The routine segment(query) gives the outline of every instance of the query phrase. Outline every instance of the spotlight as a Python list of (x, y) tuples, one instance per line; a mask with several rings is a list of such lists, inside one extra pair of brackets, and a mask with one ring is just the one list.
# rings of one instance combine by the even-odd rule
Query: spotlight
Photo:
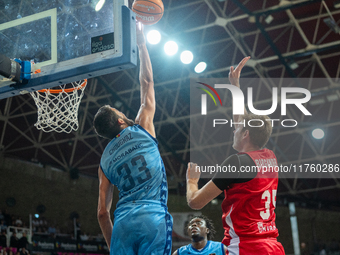
[(147, 39), (149, 43), (154, 45), (159, 43), (161, 39), (161, 35), (159, 31), (155, 30), (150, 30), (152, 31), (148, 32), (147, 37)]
[(333, 4), (335, 9), (336, 7), (337, 9), (340, 8), (340, 0), (339, 0), (337, 2), (336, 0)]
[(272, 15), (269, 15), (265, 18), (265, 22), (268, 24), (270, 24), (274, 19)]
[(191, 51), (183, 51), (180, 56), (180, 58), (183, 64), (190, 64), (193, 60), (193, 55)]
[(176, 42), (172, 41), (168, 41), (164, 46), (165, 53), (170, 56), (174, 55), (176, 54), (178, 50), (178, 46)]
[(95, 10), (97, 11), (101, 10), (101, 9), (103, 6), (105, 2), (105, 0), (99, 0), (99, 1), (96, 5)]
[(196, 73), (201, 73), (206, 69), (207, 65), (205, 62), (201, 62), (197, 64), (194, 70), (195, 70)]
[(324, 138), (324, 131), (322, 129), (318, 128), (316, 130), (315, 128), (312, 132), (312, 135), (314, 138), (319, 140), (320, 139)]
[(299, 67), (298, 63), (293, 60), (292, 60), (288, 62), (289, 67), (293, 70), (297, 69)]

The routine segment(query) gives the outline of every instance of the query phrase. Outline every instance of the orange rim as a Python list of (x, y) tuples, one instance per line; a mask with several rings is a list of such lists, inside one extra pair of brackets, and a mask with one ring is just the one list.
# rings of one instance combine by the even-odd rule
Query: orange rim
[(81, 85), (78, 86), (73, 88), (65, 89), (44, 89), (37, 91), (42, 93), (49, 92), (54, 94), (58, 94), (64, 91), (64, 92), (69, 93), (75, 91), (73, 90), (78, 90), (84, 87), (87, 83), (87, 79), (84, 79), (84, 80)]

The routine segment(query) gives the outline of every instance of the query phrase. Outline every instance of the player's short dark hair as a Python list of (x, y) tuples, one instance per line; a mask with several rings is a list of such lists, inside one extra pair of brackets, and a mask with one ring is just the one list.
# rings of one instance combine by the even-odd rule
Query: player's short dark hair
[(200, 216), (195, 216), (191, 217), (191, 218), (188, 223), (187, 228), (187, 230), (189, 226), (191, 221), (194, 219), (198, 218), (199, 219), (203, 219), (205, 221), (206, 225), (206, 226), (209, 230), (209, 234), (208, 232), (207, 237), (208, 240), (212, 240), (212, 239), (216, 233), (216, 231), (214, 227), (213, 223), (209, 218), (204, 215), (198, 215)]
[(105, 138), (112, 139), (117, 135), (119, 134), (121, 130), (119, 125), (118, 124), (118, 118), (121, 118), (116, 112), (111, 109), (111, 106), (107, 105), (104, 105), (99, 109), (94, 118), (93, 125), (96, 133), (100, 136)]
[[(246, 115), (241, 116), (241, 119), (245, 121), (245, 125), (242, 130), (243, 133), (246, 130), (248, 130), (251, 143), (257, 146), (262, 149), (263, 148), (264, 148), (268, 141), (272, 132), (272, 126), (271, 121), (267, 121), (270, 119), (268, 116), (262, 115), (248, 114), (244, 114)], [(248, 125), (249, 121), (251, 126)]]

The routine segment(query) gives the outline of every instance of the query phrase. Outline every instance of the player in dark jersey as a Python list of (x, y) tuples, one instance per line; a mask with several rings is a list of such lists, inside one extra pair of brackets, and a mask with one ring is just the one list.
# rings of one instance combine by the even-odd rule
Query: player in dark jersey
[(226, 246), (219, 242), (211, 241), (216, 231), (215, 230), (212, 221), (203, 215), (195, 216), (191, 218), (187, 226), (187, 231), (189, 235), (192, 239), (192, 243), (181, 247), (171, 255), (190, 255), (188, 254), (195, 255), (222, 255), (226, 254)]
[[(110, 249), (110, 254), (121, 255), (144, 255), (163, 254), (167, 255), (171, 253), (172, 218), (167, 209), (167, 203), (168, 193), (165, 169), (158, 148), (153, 121), (156, 106), (152, 68), (142, 29), (137, 27), (137, 44), (139, 49), (140, 67), (140, 85), (141, 105), (135, 121), (127, 119), (125, 115), (116, 109), (107, 105), (100, 108), (94, 118), (94, 127), (98, 135), (111, 140), (104, 150), (98, 171), (99, 181), (98, 220), (107, 244)], [(119, 189), (119, 198), (114, 215), (114, 224), (111, 223), (110, 212), (114, 185)]]
[[(200, 176), (199, 171), (195, 171), (197, 165), (193, 163), (188, 163), (187, 178), (187, 200), (190, 207), (194, 209), (200, 209), (217, 196), (224, 192), (225, 198), (222, 204), (222, 221), (225, 232), (223, 242), (227, 247), (227, 254), (244, 255), (253, 254), (264, 255), (268, 254), (275, 255), (281, 255), (285, 253), (281, 243), (277, 242), (278, 231), (275, 224), (275, 216), (276, 196), (278, 181), (278, 171), (265, 171), (269, 169), (277, 169), (277, 161), (273, 152), (264, 147), (268, 141), (272, 131), (271, 123), (267, 121), (268, 117), (249, 114), (245, 111), (244, 115), (234, 116), (234, 122), (239, 124), (235, 125), (233, 147), (238, 153), (227, 158), (222, 164), (222, 166), (234, 166), (238, 171), (224, 176), (217, 174), (204, 186), (198, 190), (198, 183)], [(232, 84), (239, 87), (239, 79), (241, 70), (250, 57), (243, 59), (236, 68), (230, 67), (229, 79)], [(246, 124), (251, 120), (252, 127)]]

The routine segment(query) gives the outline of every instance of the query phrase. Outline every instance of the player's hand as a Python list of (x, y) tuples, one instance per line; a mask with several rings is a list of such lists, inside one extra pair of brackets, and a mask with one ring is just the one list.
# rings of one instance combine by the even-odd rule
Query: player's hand
[(186, 175), (187, 181), (191, 181), (195, 183), (199, 183), (198, 182), (200, 178), (201, 173), (200, 172), (198, 167), (197, 169), (197, 164), (195, 163), (189, 162), (188, 164), (187, 173)]
[(239, 81), (240, 75), (242, 69), (246, 63), (250, 58), (250, 56), (243, 58), (236, 68), (235, 67), (235, 70), (233, 66), (230, 67), (229, 77), (229, 81), (230, 81), (232, 85), (234, 85), (238, 87), (240, 87)]
[(140, 22), (136, 22), (136, 33), (137, 45), (140, 46), (145, 44), (144, 28), (142, 23)]

